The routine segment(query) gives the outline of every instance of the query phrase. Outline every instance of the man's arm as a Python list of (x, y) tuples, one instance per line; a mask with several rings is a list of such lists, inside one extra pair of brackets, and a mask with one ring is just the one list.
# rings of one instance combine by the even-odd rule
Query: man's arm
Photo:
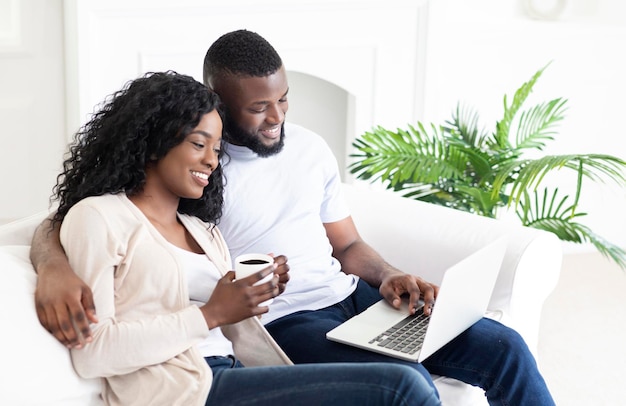
[(381, 294), (386, 300), (396, 308), (399, 308), (401, 302), (400, 295), (409, 294), (409, 309), (414, 313), (421, 295), (425, 303), (424, 312), (428, 315), (432, 309), (438, 290), (438, 286), (427, 282), (416, 276), (407, 274), (395, 268), (389, 264), (370, 246), (361, 238), (351, 217), (336, 222), (324, 224), (327, 235), (333, 248), (333, 255), (341, 263), (343, 272), (357, 275), (372, 286), (378, 286)]
[(96, 323), (97, 319), (91, 290), (72, 270), (60, 242), (59, 234), (60, 224), (56, 222), (53, 227), (51, 221), (48, 217), (38, 226), (33, 237), (30, 254), (31, 261), (38, 275), (35, 293), (35, 302), (37, 314), (41, 324), (63, 344), (70, 348), (81, 348), (84, 343), (91, 341), (90, 322)]

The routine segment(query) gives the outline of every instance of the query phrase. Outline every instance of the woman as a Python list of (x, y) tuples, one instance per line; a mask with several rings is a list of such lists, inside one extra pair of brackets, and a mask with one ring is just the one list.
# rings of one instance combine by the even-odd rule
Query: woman
[(385, 404), (440, 404), (436, 396), (423, 377), (409, 368), (383, 364), (340, 364), (285, 366), (290, 363), (256, 318), (269, 309), (257, 305), (279, 294), (277, 274), (271, 281), (254, 287), (254, 283), (287, 264), (284, 257), (276, 257), (274, 265), (235, 282), (228, 250), (216, 225), (221, 215), (223, 182), (220, 164), (222, 121), (217, 109), (218, 97), (192, 78), (172, 72), (146, 74), (111, 96), (76, 136), (54, 190), (54, 198), (60, 202), (52, 224), (61, 223), (61, 240), (73, 269), (90, 285), (98, 312), (98, 323), (92, 325), (92, 339), (83, 349), (71, 349), (72, 360), (79, 376), (104, 378), (102, 395), (107, 405), (279, 404), (285, 402), (304, 404)]

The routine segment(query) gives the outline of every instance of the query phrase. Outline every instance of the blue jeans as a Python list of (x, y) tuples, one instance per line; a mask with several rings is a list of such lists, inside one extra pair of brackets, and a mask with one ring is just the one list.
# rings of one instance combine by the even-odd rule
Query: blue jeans
[(496, 321), (483, 318), (442, 348), (421, 363), (408, 362), (330, 341), (324, 336), (328, 331), (382, 299), (377, 289), (360, 280), (356, 292), (341, 302), (320, 310), (299, 312), (288, 315), (269, 323), (266, 328), (291, 359), (296, 363), (353, 362), (383, 362), (407, 365), (419, 372), (434, 386), (430, 377), (430, 373), (454, 378), (483, 389), (490, 405), (555, 405), (543, 378), (539, 372), (535, 361), (526, 344), (518, 333)]
[(342, 364), (314, 364), (290, 366), (258, 367), (244, 368), (235, 358), (221, 357), (210, 357), (205, 359), (213, 371), (213, 380), (206, 405), (216, 406), (221, 405), (312, 405), (339, 406), (360, 405), (425, 405), (440, 405), (440, 401), (426, 380), (418, 373), (412, 369), (401, 365), (387, 364), (350, 363)]

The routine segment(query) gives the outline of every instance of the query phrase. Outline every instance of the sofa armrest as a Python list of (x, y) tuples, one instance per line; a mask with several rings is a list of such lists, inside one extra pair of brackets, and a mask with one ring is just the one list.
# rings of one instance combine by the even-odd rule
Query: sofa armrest
[[(34, 298), (37, 277), (29, 259), (30, 246), (16, 240), (14, 245), (4, 244), (0, 246), (0, 317), (5, 332), (0, 350), (0, 374), (3, 384), (0, 394), (0, 405), (12, 405), (33, 406), (37, 405), (56, 406), (99, 406), (103, 404), (100, 397), (101, 383), (99, 379), (84, 379), (79, 377), (73, 369), (69, 351), (40, 325), (35, 309)], [(21, 234), (25, 229), (10, 229)], [(29, 222), (21, 224), (33, 230)], [(0, 233), (4, 233), (6, 226), (1, 226)]]
[(440, 284), (445, 270), (450, 266), (502, 235), (508, 235), (507, 249), (489, 305), (489, 311), (500, 313), (502, 322), (516, 329), (523, 337), (535, 355), (542, 307), (544, 302), (557, 283), (562, 259), (561, 243), (555, 235), (502, 220), (496, 220), (415, 200), (404, 198), (390, 191), (374, 190), (363, 184), (343, 185), (344, 195), (351, 209), (352, 217), (362, 238), (376, 250), (392, 265), (408, 273), (415, 274), (433, 283)]
[(0, 226), (0, 246), (13, 245), (30, 246), (35, 230), (50, 213), (47, 211), (42, 211), (29, 216)]

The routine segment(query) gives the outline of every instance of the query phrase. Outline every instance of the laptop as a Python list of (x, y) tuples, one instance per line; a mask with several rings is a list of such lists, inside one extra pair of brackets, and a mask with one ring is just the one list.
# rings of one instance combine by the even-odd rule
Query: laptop
[[(429, 317), (423, 315), (421, 308), (413, 315), (408, 315), (408, 298), (403, 298), (403, 302), (400, 310), (395, 309), (383, 299), (368, 308), (327, 333), (327, 339), (409, 361), (421, 362), (453, 339), (483, 317), (486, 311), (506, 249), (506, 239), (501, 237), (447, 269), (443, 278), (433, 311)], [(405, 334), (416, 334), (407, 339)]]

